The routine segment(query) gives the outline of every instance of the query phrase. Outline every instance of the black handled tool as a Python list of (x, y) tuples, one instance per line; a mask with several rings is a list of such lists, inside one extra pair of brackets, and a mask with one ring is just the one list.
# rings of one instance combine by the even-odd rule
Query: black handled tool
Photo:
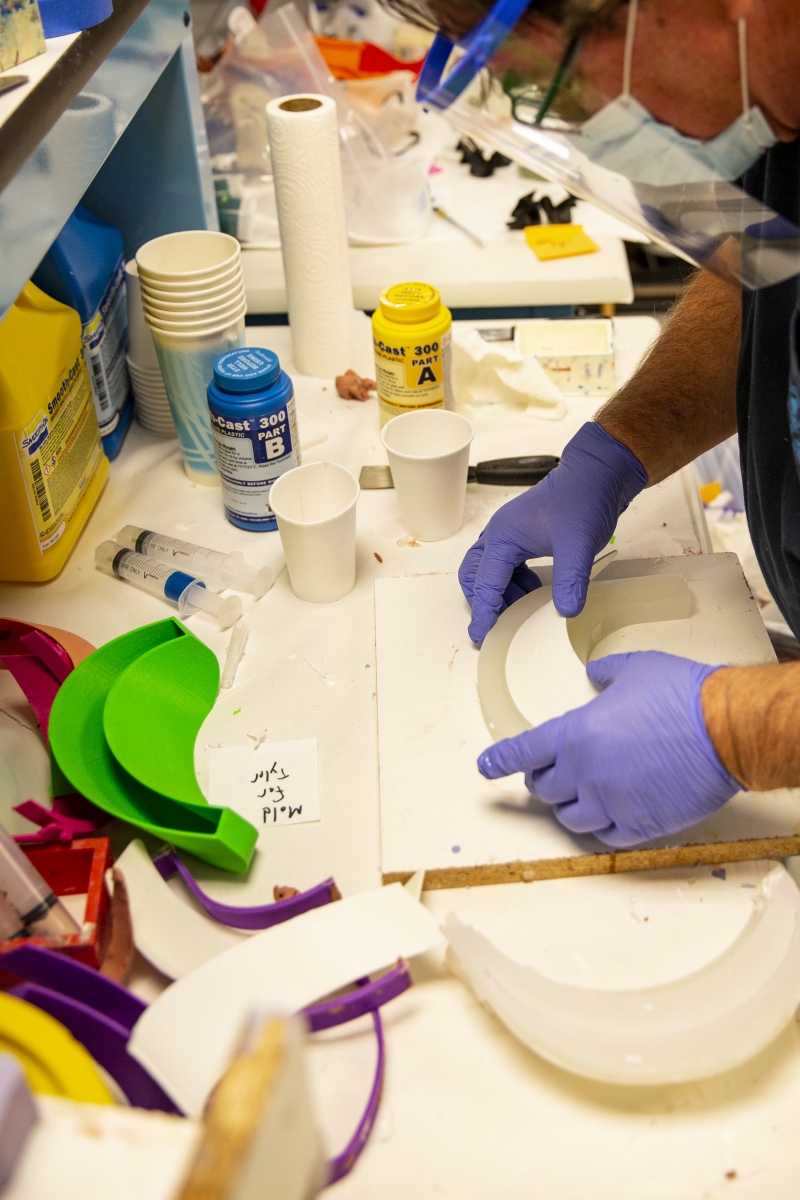
[(468, 468), (468, 481), (501, 486), (529, 486), (537, 483), (547, 475), (560, 461), (558, 457), (547, 455), (533, 455), (489, 460)]
[[(539, 482), (559, 463), (559, 457), (546, 455), (534, 455), (490, 460), (468, 468), (468, 482), (475, 482), (500, 486), (530, 486)], [(362, 467), (359, 481), (362, 489), (369, 490), (394, 488), (390, 467), (386, 466), (373, 465)]]

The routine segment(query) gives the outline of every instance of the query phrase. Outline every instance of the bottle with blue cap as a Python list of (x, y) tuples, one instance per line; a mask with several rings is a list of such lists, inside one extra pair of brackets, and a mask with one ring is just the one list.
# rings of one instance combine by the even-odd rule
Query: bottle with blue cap
[(293, 386), (274, 352), (258, 347), (229, 350), (214, 363), (214, 378), (206, 389), (226, 515), (233, 524), (243, 529), (262, 531), (277, 529), (277, 522), (269, 503), (270, 487), (279, 476), (300, 464), (300, 451)]

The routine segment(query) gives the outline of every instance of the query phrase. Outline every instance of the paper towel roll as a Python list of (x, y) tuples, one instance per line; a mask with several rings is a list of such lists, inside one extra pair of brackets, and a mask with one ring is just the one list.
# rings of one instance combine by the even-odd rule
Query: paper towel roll
[(337, 110), (334, 100), (324, 95), (305, 94), (274, 99), (266, 105), (267, 121), (285, 273), (294, 362), (301, 374), (331, 378), (351, 367), (352, 288), (349, 263), (339, 148)]

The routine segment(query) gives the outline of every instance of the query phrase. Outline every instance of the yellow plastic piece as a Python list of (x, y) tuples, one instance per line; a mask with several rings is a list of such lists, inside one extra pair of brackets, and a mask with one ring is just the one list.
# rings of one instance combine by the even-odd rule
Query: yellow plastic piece
[(704, 485), (701, 485), (699, 489), (701, 498), (704, 504), (709, 504), (721, 494), (722, 488), (720, 481), (714, 481)]
[(544, 261), (598, 252), (599, 248), (584, 231), (582, 225), (562, 224), (541, 226), (527, 226), (524, 230), (526, 242), (540, 261)]
[(394, 416), (421, 409), (451, 407), (448, 403), (451, 315), (434, 286), (419, 281), (394, 284), (381, 293), (379, 308), (373, 313), (372, 322), (377, 388), (381, 425)]
[(85, 1049), (60, 1022), (33, 1005), (10, 995), (0, 994), (0, 1052), (11, 1054), (19, 1061), (34, 1092), (67, 1098), (78, 1102), (109, 1105), (115, 1103), (94, 1061)]
[(72, 309), (56, 302), (29, 282), (0, 325), (0, 512), (0, 580), (36, 582), (52, 579), (60, 572), (100, 495), (108, 474), (108, 461), (103, 451), (82, 349), (80, 316)]

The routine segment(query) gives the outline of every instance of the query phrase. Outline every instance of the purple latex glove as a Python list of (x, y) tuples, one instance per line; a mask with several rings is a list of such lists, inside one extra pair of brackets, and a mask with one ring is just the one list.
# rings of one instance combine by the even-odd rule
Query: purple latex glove
[(593, 559), (609, 541), (621, 513), (648, 482), (648, 476), (636, 457), (595, 422), (585, 423), (564, 449), (559, 465), (535, 486), (507, 503), (493, 515), (477, 542), (468, 550), (459, 570), (459, 581), (473, 612), (468, 634), (479, 645), (501, 614), (512, 603), (540, 586), (540, 580), (525, 564), (527, 559), (552, 555), (554, 560), (553, 597), (556, 609), (564, 616), (576, 616), (584, 606)]
[(593, 834), (610, 846), (625, 847), (676, 832), (706, 818), (743, 787), (722, 765), (707, 731), (701, 705), (701, 685), (718, 668), (656, 651), (613, 654), (587, 664), (587, 675), (602, 692), (589, 703), (515, 737), (500, 741), (481, 753), (477, 767), (486, 778), (497, 778), (523, 770), (528, 790), (553, 807), (558, 820), (573, 833)]

